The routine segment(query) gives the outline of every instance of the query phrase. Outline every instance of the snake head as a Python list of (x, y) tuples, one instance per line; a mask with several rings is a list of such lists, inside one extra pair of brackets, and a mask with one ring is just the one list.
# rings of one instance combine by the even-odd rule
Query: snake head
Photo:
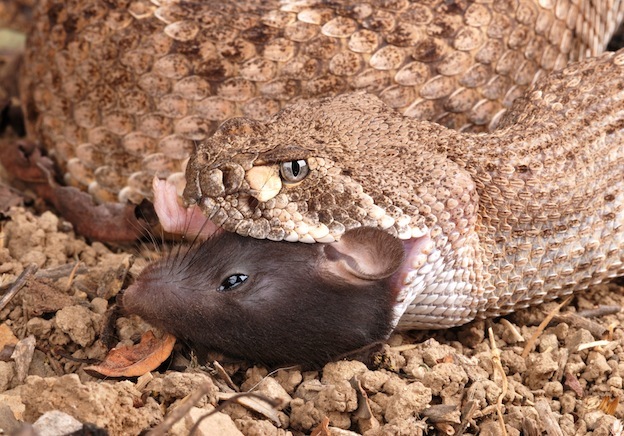
[[(184, 196), (191, 203), (197, 203), (209, 219), (219, 226), (242, 235), (263, 239), (309, 242), (332, 242), (338, 240), (347, 230), (362, 226), (381, 228), (397, 235), (401, 232), (411, 235), (411, 228), (406, 225), (411, 219), (378, 188), (374, 190), (374, 198), (362, 185), (363, 180), (372, 181), (376, 178), (370, 170), (362, 171), (358, 148), (358, 134), (353, 132), (354, 127), (331, 115), (324, 106), (335, 104), (336, 100), (325, 99), (291, 106), (266, 123), (239, 118), (224, 123), (211, 139), (202, 144), (192, 158), (187, 169), (187, 183)], [(353, 119), (368, 118), (372, 115), (357, 105), (368, 99), (361, 95), (355, 102), (343, 97), (343, 104), (356, 113)], [(384, 208), (375, 202), (382, 201)]]
[[(388, 108), (376, 97), (361, 93), (294, 104), (264, 123), (240, 118), (225, 122), (212, 138), (200, 145), (187, 166), (187, 182), (184, 195), (188, 202), (198, 204), (206, 216), (217, 225), (241, 235), (264, 239), (309, 242), (332, 242), (338, 240), (347, 230), (362, 226), (382, 229), (402, 239), (421, 238), (436, 221), (436, 198), (427, 191), (428, 185), (436, 184), (429, 192), (439, 191), (440, 180), (448, 184), (448, 194), (462, 189), (455, 180), (444, 181), (446, 159), (411, 137), (404, 117)], [(423, 128), (424, 134), (437, 134), (426, 130), (443, 129), (438, 126)]]

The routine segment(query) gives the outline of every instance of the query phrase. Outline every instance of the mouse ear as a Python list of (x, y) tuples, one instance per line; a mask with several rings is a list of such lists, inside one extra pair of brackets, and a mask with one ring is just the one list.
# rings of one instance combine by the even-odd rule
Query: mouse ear
[(363, 227), (350, 230), (343, 235), (340, 241), (323, 245), (324, 255), (323, 265), (331, 274), (341, 277), (349, 282), (359, 283), (363, 280), (367, 281), (384, 279), (392, 275), (399, 268), (403, 261), (405, 252), (402, 241), (381, 230), (369, 227)]

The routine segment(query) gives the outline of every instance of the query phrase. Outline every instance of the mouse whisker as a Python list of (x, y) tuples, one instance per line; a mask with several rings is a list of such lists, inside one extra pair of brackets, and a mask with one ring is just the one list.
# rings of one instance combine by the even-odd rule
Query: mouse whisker
[[(210, 221), (205, 220), (202, 224), (198, 232), (194, 234), (188, 245), (188, 249), (182, 255), (179, 259), (179, 265), (187, 261), (187, 268), (193, 262), (195, 257), (198, 250), (193, 250), (204, 241), (200, 237), (203, 233), (204, 230)], [(186, 229), (182, 237), (185, 240), (191, 222), (194, 215), (198, 209), (196, 207), (192, 212), (191, 218), (187, 219), (185, 225)], [(192, 259), (186, 259), (190, 252), (194, 252)]]

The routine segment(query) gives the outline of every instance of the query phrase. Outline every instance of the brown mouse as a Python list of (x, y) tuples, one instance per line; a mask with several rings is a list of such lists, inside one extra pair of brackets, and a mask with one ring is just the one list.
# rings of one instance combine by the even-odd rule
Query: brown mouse
[(392, 330), (396, 321), (394, 310), (397, 294), (393, 285), (393, 277), (402, 264), (404, 256), (403, 243), (383, 231), (370, 228), (357, 228), (346, 233), (339, 242), (328, 244), (298, 244), (253, 239), (226, 232), (217, 233), (203, 243), (178, 254), (168, 256), (146, 267), (133, 284), (122, 294), (121, 303), (124, 312), (136, 314), (152, 324), (200, 347), (220, 351), (226, 354), (269, 364), (295, 363), (315, 366), (374, 342), (386, 339)]

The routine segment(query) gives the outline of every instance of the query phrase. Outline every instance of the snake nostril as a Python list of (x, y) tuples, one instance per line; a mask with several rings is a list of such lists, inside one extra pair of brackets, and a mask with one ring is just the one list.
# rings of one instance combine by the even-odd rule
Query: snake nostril
[(198, 177), (199, 187), (200, 185), (203, 196), (214, 198), (222, 197), (225, 195), (224, 174), (219, 168), (215, 168), (200, 173)]
[(245, 176), (245, 172), (242, 166), (233, 163), (229, 163), (222, 166), (221, 168), (223, 175), (223, 186), (226, 194), (231, 194), (236, 192), (240, 190), (242, 184)]

